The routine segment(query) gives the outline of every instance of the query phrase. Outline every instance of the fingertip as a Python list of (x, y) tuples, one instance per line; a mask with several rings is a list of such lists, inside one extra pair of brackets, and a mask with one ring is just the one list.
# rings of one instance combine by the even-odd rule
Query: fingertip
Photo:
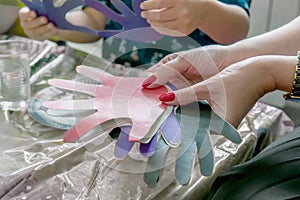
[(77, 73), (79, 73), (86, 69), (87, 67), (83, 65), (78, 65), (75, 70), (76, 70)]
[(140, 5), (140, 8), (144, 10), (146, 7), (146, 2), (142, 2)]
[(27, 7), (24, 7), (20, 8), (19, 12), (24, 13), (29, 13), (30, 11), (31, 10)]
[(35, 11), (29, 11), (29, 16), (32, 18), (36, 18), (37, 16), (37, 15)]
[(165, 93), (159, 96), (159, 100), (163, 102), (163, 103), (170, 102), (175, 100), (175, 93), (171, 92), (167, 92), (169, 93)]
[(24, 20), (32, 17), (30, 15), (30, 9), (28, 7), (24, 7), (20, 9), (18, 13), (19, 16), (21, 20)]
[(142, 86), (142, 87), (146, 88), (150, 88), (151, 84), (152, 86), (153, 84), (156, 80), (157, 79), (155, 75), (152, 75), (150, 76), (143, 81)]
[(55, 26), (55, 25), (51, 22), (47, 24), (47, 28), (52, 31), (53, 29), (54, 31), (56, 27)]
[(50, 79), (46, 82), (50, 85), (54, 84), (52, 83), (56, 81), (54, 79)]
[(40, 23), (45, 24), (49, 23), (48, 22), (48, 19), (45, 17), (43, 16), (39, 18), (40, 22)]

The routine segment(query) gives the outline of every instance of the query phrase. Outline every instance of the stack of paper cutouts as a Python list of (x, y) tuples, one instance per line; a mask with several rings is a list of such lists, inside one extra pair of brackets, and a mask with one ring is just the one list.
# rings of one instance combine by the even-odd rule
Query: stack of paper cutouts
[[(174, 114), (172, 108), (164, 105), (159, 101), (158, 97), (169, 90), (164, 86), (154, 89), (148, 89), (142, 88), (143, 77), (119, 77), (113, 76), (100, 69), (84, 66), (77, 66), (77, 72), (88, 77), (101, 82), (101, 85), (81, 83), (75, 81), (61, 80), (55, 79), (49, 80), (49, 84), (59, 88), (76, 92), (84, 93), (94, 98), (79, 100), (62, 100), (45, 102), (44, 106), (52, 109), (69, 110), (95, 110), (95, 112), (76, 123), (66, 134), (64, 138), (64, 142), (72, 142), (77, 140), (97, 126), (106, 123), (106, 128), (112, 128), (115, 126), (122, 126), (120, 135), (116, 145), (115, 156), (119, 158), (124, 158), (130, 150), (135, 142), (140, 142), (140, 150), (142, 154), (148, 157), (154, 154), (156, 148), (156, 144), (158, 136), (159, 128), (165, 129), (166, 124), (165, 121), (177, 122)], [(172, 146), (177, 147), (181, 141), (178, 122), (171, 130), (165, 131), (162, 135), (166, 142)]]
[(221, 134), (233, 142), (237, 143), (241, 143), (241, 138), (237, 130), (214, 113), (206, 102), (198, 102), (184, 106), (178, 108), (164, 105), (159, 99), (160, 95), (176, 88), (170, 84), (153, 89), (148, 89), (141, 87), (145, 77), (126, 77), (114, 76), (100, 69), (86, 66), (78, 66), (76, 69), (79, 74), (95, 80), (100, 84), (93, 84), (80, 82), (72, 80), (67, 80), (55, 79), (49, 80), (49, 84), (58, 88), (69, 91), (83, 93), (90, 97), (86, 99), (46, 101), (43, 105), (50, 109), (69, 111), (85, 111), (89, 110), (89, 114), (81, 119), (70, 129), (66, 133), (64, 137), (64, 142), (72, 142), (78, 140), (97, 126), (102, 126), (103, 131), (96, 134), (102, 134), (113, 128), (120, 127), (121, 131), (119, 135), (114, 149), (114, 153), (117, 158), (122, 159), (129, 153), (135, 144), (139, 147), (140, 153), (148, 159), (146, 169), (144, 175), (144, 180), (149, 186), (154, 187), (158, 182), (163, 163), (166, 158), (169, 148), (178, 148), (178, 155), (176, 161), (176, 178), (179, 183), (183, 185), (188, 184), (194, 164), (195, 156), (198, 155), (201, 173), (206, 176), (212, 175), (214, 167), (214, 157), (213, 146), (210, 138), (210, 134)]
[[(49, 21), (55, 24), (58, 28), (78, 31), (100, 36), (103, 37), (114, 37), (127, 39), (146, 42), (156, 41), (162, 38), (162, 35), (155, 31), (150, 25), (147, 21), (140, 16), (141, 12), (140, 3), (144, 0), (132, 0), (132, 9), (126, 6), (124, 2), (120, 0), (111, 0), (112, 5), (119, 11), (117, 12), (113, 10), (102, 2), (97, 0), (69, 0), (65, 1), (62, 5), (54, 5), (55, 0), (20, 0), (32, 10), (36, 11), (39, 16), (43, 16), (47, 17)], [(108, 18), (118, 23), (123, 28), (119, 30), (94, 30), (88, 27), (76, 25), (73, 24), (66, 19), (66, 14), (76, 7), (86, 5), (94, 8), (103, 14)]]

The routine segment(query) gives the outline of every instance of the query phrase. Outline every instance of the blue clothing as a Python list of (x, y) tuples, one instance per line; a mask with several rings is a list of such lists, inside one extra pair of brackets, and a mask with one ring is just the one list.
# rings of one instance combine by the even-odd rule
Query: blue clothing
[[(121, 64), (126, 64), (132, 66), (132, 67), (142, 65), (146, 66), (150, 66), (156, 63), (160, 60), (165, 56), (170, 53), (186, 50), (198, 47), (213, 44), (217, 44), (209, 36), (197, 29), (188, 36), (186, 37), (174, 37), (164, 36), (160, 40), (148, 43), (122, 39), (116, 38), (109, 38), (104, 40), (103, 49), (103, 57), (113, 62)], [(248, 1), (246, 0), (218, 0), (221, 2), (228, 4), (232, 4), (237, 5), (244, 9), (248, 12), (249, 8)], [(108, 20), (106, 27), (106, 29), (113, 30), (118, 30), (122, 29), (122, 26), (112, 20)], [(131, 0), (122, 0), (128, 7), (132, 9), (131, 4)], [(118, 12), (111, 4), (108, 0), (106, 4), (114, 10)]]

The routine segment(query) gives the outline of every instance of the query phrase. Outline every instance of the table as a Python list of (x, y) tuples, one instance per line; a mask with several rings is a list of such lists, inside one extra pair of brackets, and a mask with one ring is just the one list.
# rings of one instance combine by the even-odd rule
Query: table
[[(45, 126), (32, 119), (27, 112), (0, 112), (0, 196), (3, 200), (17, 198), (24, 199), (204, 199), (208, 192), (212, 183), (218, 174), (234, 165), (244, 162), (278, 137), (293, 129), (293, 123), (284, 112), (274, 107), (258, 102), (244, 119), (238, 129), (243, 139), (242, 143), (238, 145), (218, 136), (213, 136), (216, 164), (213, 176), (205, 177), (200, 174), (197, 162), (195, 166), (190, 184), (186, 186), (182, 186), (175, 182), (174, 161), (176, 157), (176, 150), (171, 150), (158, 185), (152, 189), (143, 182), (143, 173), (146, 163), (145, 159), (139, 157), (133, 152), (123, 160), (116, 160), (113, 155), (114, 142), (107, 133), (95, 135), (88, 139), (74, 143), (61, 143), (65, 131)], [(39, 79), (33, 86), (34, 93), (47, 86), (43, 79)], [(103, 59), (100, 63), (101, 58), (96, 58), (98, 67), (107, 64)], [(55, 76), (65, 77), (70, 74), (63, 71)], [(89, 59), (85, 59), (85, 63), (96, 64)], [(74, 66), (79, 62), (73, 62)], [(72, 71), (75, 69), (67, 68)]]

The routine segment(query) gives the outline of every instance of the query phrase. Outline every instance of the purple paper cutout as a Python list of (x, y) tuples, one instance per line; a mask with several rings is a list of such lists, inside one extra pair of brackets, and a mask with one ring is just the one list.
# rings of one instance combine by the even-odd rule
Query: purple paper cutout
[(80, 26), (76, 26), (67, 21), (65, 17), (67, 13), (68, 12), (72, 9), (73, 9), (83, 4), (83, 0), (70, 0), (66, 1), (63, 5), (59, 7), (55, 7), (53, 4), (53, 0), (21, 0), (25, 5), (36, 12), (38, 16), (43, 16), (47, 17), (49, 22), (51, 22), (56, 26), (59, 28), (63, 29), (74, 30), (88, 33), (93, 34), (98, 34), (95, 31), (85, 27)]
[(155, 134), (148, 143), (140, 143), (140, 150), (141, 154), (145, 156), (145, 157), (149, 157), (153, 155), (154, 154), (156, 150), (157, 138), (157, 134)]
[(131, 126), (123, 126), (122, 128), (121, 126), (121, 131), (118, 138), (114, 151), (114, 155), (118, 158), (123, 159), (128, 153), (132, 148), (134, 144), (134, 142), (130, 142), (129, 139), (129, 135), (131, 128)]
[(175, 115), (175, 107), (174, 107), (171, 113), (166, 120), (162, 126), (161, 125), (162, 136), (168, 145), (174, 146), (178, 146), (180, 144), (181, 140), (181, 135), (180, 126), (178, 121)]
[(169, 82), (167, 82), (166, 85), (173, 91), (177, 90), (176, 86)]
[[(167, 144), (174, 147), (179, 145), (181, 141), (181, 135), (180, 126), (178, 121), (175, 115), (175, 107), (174, 107), (171, 113), (161, 127), (162, 135), (163, 139), (165, 140)], [(121, 126), (121, 131), (117, 141), (116, 146), (114, 152), (114, 154), (117, 158), (122, 159), (127, 155), (132, 148), (134, 144), (134, 142), (130, 142), (129, 139), (129, 133), (131, 129), (131, 126), (123, 126), (122, 128)], [(158, 134), (156, 133), (151, 139), (148, 143), (140, 143), (140, 153), (146, 157), (150, 157), (154, 154), (156, 150), (157, 140)]]
[(128, 39), (147, 42), (154, 41), (161, 39), (162, 35), (151, 28), (149, 23), (144, 19), (140, 15), (142, 10), (140, 8), (140, 4), (144, 0), (132, 0), (132, 5), (133, 11), (125, 4), (120, 0), (110, 0), (113, 5), (121, 14), (117, 13), (103, 3), (96, 0), (83, 0), (87, 5), (94, 8), (109, 18), (123, 26), (123, 29), (119, 30), (107, 30), (99, 31), (99, 36), (108, 37), (114, 36), (126, 39)]
[[(168, 117), (164, 123), (161, 127), (162, 133), (163, 133), (162, 135), (168, 145), (177, 146), (180, 144), (181, 140), (181, 135), (180, 126), (175, 114), (176, 110), (175, 109), (177, 108), (173, 107), (171, 114)], [(173, 91), (177, 90), (176, 86), (169, 82), (167, 82), (166, 85)]]
[[(69, 0), (65, 2), (62, 6), (58, 7), (54, 7), (53, 0), (20, 0), (32, 10), (36, 11), (39, 16), (43, 16), (47, 17), (49, 21), (55, 24), (58, 28), (78, 31), (100, 36), (103, 37), (114, 37), (146, 42), (155, 41), (161, 39), (162, 35), (151, 28), (148, 22), (140, 16), (141, 10), (139, 5), (144, 0), (132, 0), (133, 11), (128, 7), (120, 0), (111, 0), (111, 2), (114, 6), (121, 14), (117, 13), (103, 3), (96, 0)], [(87, 27), (79, 26), (74, 25), (66, 20), (66, 15), (70, 10), (83, 4), (84, 3), (89, 6), (94, 8), (105, 15), (107, 17), (120, 24), (123, 28), (120, 30), (94, 30)]]
[[(125, 158), (129, 152), (132, 148), (135, 143), (136, 142), (130, 142), (129, 139), (129, 133), (131, 129), (131, 126), (123, 126), (122, 128), (121, 126), (121, 131), (118, 138), (114, 151), (114, 153), (115, 157), (121, 159)], [(155, 134), (148, 143), (140, 143), (140, 150), (141, 154), (145, 156), (145, 157), (149, 157), (155, 153), (157, 140), (157, 134)]]

